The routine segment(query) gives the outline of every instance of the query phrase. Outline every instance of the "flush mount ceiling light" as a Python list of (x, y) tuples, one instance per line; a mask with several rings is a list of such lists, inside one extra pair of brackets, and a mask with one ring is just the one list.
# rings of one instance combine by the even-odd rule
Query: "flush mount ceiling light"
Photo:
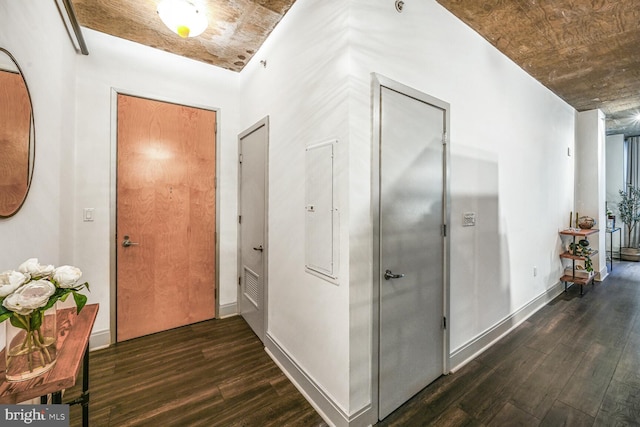
[(165, 25), (174, 32), (183, 38), (191, 37), (195, 37), (203, 33), (208, 24), (204, 11), (196, 6), (194, 3), (188, 0), (161, 0), (157, 7), (157, 13)]

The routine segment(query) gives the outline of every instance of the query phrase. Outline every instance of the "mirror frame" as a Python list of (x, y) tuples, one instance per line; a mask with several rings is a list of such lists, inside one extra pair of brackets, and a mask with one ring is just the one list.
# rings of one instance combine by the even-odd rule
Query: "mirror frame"
[(3, 53), (8, 56), (11, 61), (13, 62), (21, 76), (26, 89), (31, 111), (29, 136), (28, 167), (28, 177), (27, 186), (20, 204), (9, 214), (2, 214), (0, 211), (0, 220), (12, 217), (21, 209), (25, 202), (29, 193), (33, 177), (35, 162), (36, 136), (33, 103), (29, 88), (24, 74), (16, 59), (7, 49), (0, 47), (0, 54)]

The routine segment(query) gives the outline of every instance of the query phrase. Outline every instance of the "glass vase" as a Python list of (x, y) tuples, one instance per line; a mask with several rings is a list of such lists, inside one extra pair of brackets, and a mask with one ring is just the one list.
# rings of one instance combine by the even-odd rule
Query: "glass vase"
[(14, 314), (12, 318), (4, 322), (6, 326), (6, 345), (5, 349), (6, 361), (6, 380), (16, 382), (30, 379), (46, 372), (55, 365), (57, 354), (56, 307), (55, 305), (43, 313), (36, 310), (29, 315), (22, 315)]

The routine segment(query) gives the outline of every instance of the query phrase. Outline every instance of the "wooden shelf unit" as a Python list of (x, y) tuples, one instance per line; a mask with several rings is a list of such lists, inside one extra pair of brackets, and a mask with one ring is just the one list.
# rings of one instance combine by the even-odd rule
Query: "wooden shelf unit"
[[(593, 285), (595, 274), (592, 274), (588, 277), (576, 277), (575, 274), (576, 268), (575, 261), (584, 261), (587, 257), (575, 255), (568, 251), (560, 254), (561, 258), (572, 260), (572, 267), (573, 275), (568, 275), (564, 274), (559, 280), (564, 283), (565, 291), (566, 292), (570, 284), (575, 284), (580, 285), (580, 295), (583, 295), (583, 286), (590, 283)], [(573, 244), (576, 245), (576, 238), (585, 238), (590, 235), (597, 233), (600, 229), (590, 229), (566, 229), (559, 232), (561, 235), (573, 237)], [(597, 249), (590, 254), (590, 257), (597, 254)]]

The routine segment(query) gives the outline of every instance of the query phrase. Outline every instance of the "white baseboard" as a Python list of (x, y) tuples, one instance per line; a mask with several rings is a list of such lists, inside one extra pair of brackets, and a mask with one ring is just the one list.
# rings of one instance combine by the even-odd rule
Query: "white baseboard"
[(358, 411), (350, 415), (336, 403), (334, 399), (315, 382), (283, 348), (268, 332), (265, 337), (265, 350), (274, 361), (321, 416), (329, 425), (337, 427), (362, 427), (372, 425), (365, 421), (370, 418), (368, 413), (371, 409), (371, 405), (367, 405)]
[(90, 337), (89, 347), (90, 351), (96, 350), (108, 347), (111, 343), (110, 331), (108, 329), (106, 330), (93, 332)]
[(472, 360), (487, 349), (497, 341), (507, 334), (545, 305), (564, 291), (564, 285), (560, 282), (557, 283), (527, 304), (498, 323), (451, 353), (450, 361), (451, 371), (454, 372)]
[(604, 280), (608, 275), (608, 266), (607, 268), (608, 263), (606, 262), (605, 261), (605, 266), (597, 273), (595, 279), (593, 280), (600, 282)]
[(224, 304), (220, 304), (218, 314), (216, 317), (221, 319), (224, 318), (233, 316), (238, 314), (237, 305), (236, 301), (232, 303)]

